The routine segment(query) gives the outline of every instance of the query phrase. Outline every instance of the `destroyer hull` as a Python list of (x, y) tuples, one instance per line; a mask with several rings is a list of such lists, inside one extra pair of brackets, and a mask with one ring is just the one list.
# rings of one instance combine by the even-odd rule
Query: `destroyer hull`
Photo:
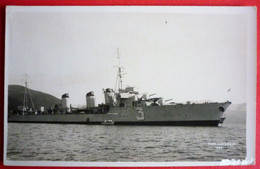
[(23, 123), (48, 123), (83, 124), (100, 124), (107, 120), (112, 120), (114, 123), (114, 125), (154, 125), (163, 126), (167, 125), (174, 126), (218, 126), (219, 123), (224, 112), (228, 107), (232, 103), (228, 102), (222, 103), (214, 103), (192, 104), (162, 105), (164, 106), (144, 106), (136, 107), (138, 106), (128, 107), (114, 107), (110, 108), (109, 112), (105, 114), (67, 114), (61, 115), (57, 114), (31, 115), (13, 115), (8, 118), (8, 122)]

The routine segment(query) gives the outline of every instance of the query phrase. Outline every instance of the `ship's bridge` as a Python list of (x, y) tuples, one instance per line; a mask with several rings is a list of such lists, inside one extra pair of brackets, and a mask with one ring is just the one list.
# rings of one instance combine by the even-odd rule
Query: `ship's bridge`
[(139, 98), (138, 97), (139, 92), (135, 91), (134, 92), (134, 87), (127, 87), (124, 89), (120, 90), (118, 94), (117, 93), (118, 98), (117, 96), (117, 102), (120, 107), (129, 107), (134, 106), (136, 105)]
[(134, 87), (126, 87), (125, 89), (121, 89), (116, 95), (118, 96), (116, 98), (117, 106), (121, 107), (125, 107), (142, 106), (158, 106), (163, 105), (163, 99), (162, 97), (148, 98), (151, 96), (147, 97), (147, 94), (139, 95), (139, 92), (135, 91), (134, 92)]

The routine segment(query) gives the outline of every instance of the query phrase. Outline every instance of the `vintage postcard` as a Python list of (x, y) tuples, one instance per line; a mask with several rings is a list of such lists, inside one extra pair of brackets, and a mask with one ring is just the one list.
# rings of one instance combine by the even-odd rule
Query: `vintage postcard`
[(213, 7), (113, 6), (92, 7), (82, 6), (67, 7), (55, 6), (7, 6), (6, 11), (5, 76), (5, 122), (4, 161), (5, 165), (42, 166), (189, 166), (222, 165), (252, 165), (255, 161), (255, 117), (256, 93), (256, 7)]

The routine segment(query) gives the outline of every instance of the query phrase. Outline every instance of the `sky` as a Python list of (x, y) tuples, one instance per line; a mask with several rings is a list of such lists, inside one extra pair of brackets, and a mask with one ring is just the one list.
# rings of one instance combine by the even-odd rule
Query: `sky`
[(70, 101), (73, 106), (86, 105), (85, 96), (87, 92), (94, 91), (97, 103), (104, 102), (103, 88), (115, 88), (117, 69), (117, 48), (119, 49), (120, 61), (124, 69), (123, 86), (133, 86), (141, 93), (153, 94), (177, 102), (183, 102), (190, 101), (194, 102), (207, 101), (219, 102), (229, 100), (235, 103), (246, 103), (246, 68), (248, 28), (247, 23), (248, 19), (246, 14), (235, 8), (196, 8), (169, 7), (165, 10), (156, 7), (151, 10), (133, 7), (123, 8), (115, 7), (16, 7), (9, 10), (7, 14), (7, 30), (6, 57), (7, 83), (24, 85), (25, 73), (29, 76), (28, 81), (29, 88), (51, 94), (59, 98), (65, 93), (70, 93)]

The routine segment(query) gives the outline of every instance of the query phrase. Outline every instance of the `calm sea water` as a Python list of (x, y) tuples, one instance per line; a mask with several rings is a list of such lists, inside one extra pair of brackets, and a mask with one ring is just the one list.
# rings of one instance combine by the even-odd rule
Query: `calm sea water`
[(246, 153), (246, 129), (245, 125), (229, 124), (225, 124), (219, 127), (184, 127), (168, 126), (164, 127), (154, 126), (115, 126), (93, 125), (48, 124), (11, 123), (8, 126), (8, 135), (7, 158), (10, 160), (16, 160), (37, 161), (41, 160), (60, 161), (141, 161), (139, 162), (153, 161), (219, 161), (223, 159), (245, 159)]

